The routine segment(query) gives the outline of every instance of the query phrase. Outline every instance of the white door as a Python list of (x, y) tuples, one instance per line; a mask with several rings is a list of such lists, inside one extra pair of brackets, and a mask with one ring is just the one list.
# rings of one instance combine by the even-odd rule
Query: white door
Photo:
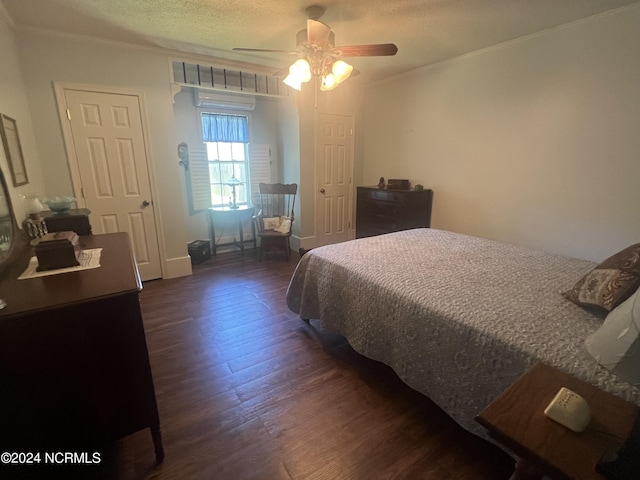
[(353, 117), (349, 115), (318, 114), (316, 138), (316, 245), (319, 246), (342, 242), (349, 239), (349, 230), (351, 222), (352, 186), (353, 132)]
[(142, 280), (148, 280), (161, 277), (161, 266), (149, 176), (140, 102), (137, 95), (109, 93), (69, 89), (65, 88), (64, 92), (72, 139), (81, 185), (81, 194), (87, 208), (91, 210), (90, 217), (93, 233), (128, 232), (133, 250)]

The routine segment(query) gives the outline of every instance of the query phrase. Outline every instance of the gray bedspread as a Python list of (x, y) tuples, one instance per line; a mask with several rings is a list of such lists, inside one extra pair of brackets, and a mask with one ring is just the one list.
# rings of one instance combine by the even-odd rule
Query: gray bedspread
[(546, 363), (632, 402), (640, 405), (640, 391), (596, 364), (583, 345), (585, 337), (600, 326), (604, 318), (574, 305), (561, 295), (596, 264), (589, 261), (555, 255), (494, 241), (433, 229), (416, 229), (316, 248), (302, 258), (291, 280), (287, 294), (288, 307), (305, 319), (319, 319), (322, 328), (341, 333), (357, 352), (391, 366), (405, 383), (429, 397), (463, 427), (482, 436), (485, 432), (473, 419), (478, 413), (531, 366), (538, 362)]

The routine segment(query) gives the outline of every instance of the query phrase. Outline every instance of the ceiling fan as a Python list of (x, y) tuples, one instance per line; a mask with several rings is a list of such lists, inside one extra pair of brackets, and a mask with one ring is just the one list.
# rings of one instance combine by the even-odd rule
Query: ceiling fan
[(284, 53), (297, 55), (301, 57), (288, 68), (288, 75), (283, 82), (296, 90), (301, 90), (301, 84), (310, 81), (312, 77), (321, 79), (320, 90), (331, 90), (351, 75), (354, 68), (339, 57), (378, 56), (391, 56), (396, 54), (398, 50), (397, 46), (391, 43), (381, 44), (335, 46), (335, 35), (329, 26), (319, 21), (325, 10), (322, 6), (314, 5), (307, 7), (306, 12), (308, 17), (307, 28), (299, 31), (296, 36), (297, 50), (282, 50), (250, 48), (233, 48), (234, 51), (275, 53)]

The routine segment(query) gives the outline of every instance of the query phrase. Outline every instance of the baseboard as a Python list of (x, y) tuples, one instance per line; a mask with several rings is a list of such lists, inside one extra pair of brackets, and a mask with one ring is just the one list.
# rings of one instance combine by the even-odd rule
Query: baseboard
[(166, 260), (163, 271), (163, 278), (166, 279), (175, 278), (192, 275), (191, 257), (187, 255), (188, 256), (169, 259)]
[(299, 248), (303, 248), (306, 250), (316, 247), (316, 236), (304, 237), (299, 237), (292, 234), (291, 241), (291, 249), (294, 251), (298, 251)]

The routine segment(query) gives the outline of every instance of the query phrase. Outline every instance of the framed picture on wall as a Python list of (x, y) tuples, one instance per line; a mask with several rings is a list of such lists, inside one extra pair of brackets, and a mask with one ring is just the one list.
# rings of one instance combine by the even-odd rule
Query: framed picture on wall
[(20, 186), (28, 183), (28, 179), (22, 151), (18, 133), (16, 121), (2, 113), (0, 116), (0, 132), (14, 187)]

